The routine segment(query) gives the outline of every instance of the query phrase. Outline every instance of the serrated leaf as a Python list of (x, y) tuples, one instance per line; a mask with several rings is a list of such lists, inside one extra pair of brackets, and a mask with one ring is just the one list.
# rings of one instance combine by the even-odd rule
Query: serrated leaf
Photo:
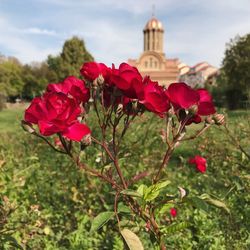
[(127, 245), (130, 250), (144, 250), (143, 246), (138, 236), (134, 233), (128, 229), (123, 229), (121, 232), (122, 235)]
[(172, 224), (168, 226), (161, 229), (161, 232), (165, 234), (171, 234), (182, 230), (190, 226), (190, 223), (188, 222), (183, 222), (176, 224)]
[(106, 211), (108, 212), (103, 212), (99, 214), (94, 218), (92, 222), (91, 228), (90, 232), (95, 231), (99, 229), (105, 225), (114, 215), (114, 212)]
[(128, 189), (122, 191), (119, 193), (126, 195), (134, 197), (142, 197), (142, 195), (136, 191)]

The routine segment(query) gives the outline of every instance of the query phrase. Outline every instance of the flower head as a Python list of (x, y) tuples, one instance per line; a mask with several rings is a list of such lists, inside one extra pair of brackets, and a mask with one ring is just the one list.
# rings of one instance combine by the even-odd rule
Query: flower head
[(206, 170), (206, 159), (198, 155), (197, 155), (194, 157), (189, 159), (189, 164), (194, 164), (196, 167), (197, 171), (198, 171), (202, 173), (204, 173)]

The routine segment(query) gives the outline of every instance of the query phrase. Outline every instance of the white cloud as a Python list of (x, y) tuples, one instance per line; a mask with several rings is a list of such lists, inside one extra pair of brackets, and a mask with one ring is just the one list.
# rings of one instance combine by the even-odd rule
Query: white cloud
[(20, 32), (23, 32), (29, 34), (41, 35), (45, 35), (54, 36), (58, 34), (53, 30), (42, 29), (35, 27), (31, 27), (29, 28), (28, 28), (20, 30)]
[(15, 56), (16, 57), (20, 60), (25, 63), (28, 63), (32, 61), (39, 61), (44, 60), (47, 58), (48, 54), (53, 54), (58, 53), (58, 49), (53, 47), (49, 48), (42, 48), (37, 45), (33, 43), (29, 36), (21, 35), (18, 28), (15, 27), (2, 16), (0, 19), (0, 31), (1, 35), (0, 44), (0, 51), (1, 51), (3, 47), (4, 49), (11, 52), (11, 56)]

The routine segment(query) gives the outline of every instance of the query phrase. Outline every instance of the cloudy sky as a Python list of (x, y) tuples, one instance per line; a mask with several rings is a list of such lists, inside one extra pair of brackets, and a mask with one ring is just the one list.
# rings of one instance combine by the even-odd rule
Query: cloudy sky
[(226, 44), (229, 40), (237, 35), (243, 35), (250, 32), (250, 0), (130, 0), (122, 1), (116, 0), (0, 0), (0, 53), (9, 56), (15, 56), (25, 63), (45, 60), (48, 54), (56, 54), (60, 53), (64, 40), (76, 35), (84, 39), (87, 48), (97, 61), (103, 62), (109, 65), (113, 62), (117, 64), (130, 58), (137, 58), (143, 50), (143, 36), (142, 31), (146, 23), (152, 17), (152, 5), (155, 5), (155, 15), (163, 23), (165, 30), (165, 53), (168, 58), (178, 58), (189, 65), (193, 65), (201, 61), (207, 61), (216, 66), (220, 66)]

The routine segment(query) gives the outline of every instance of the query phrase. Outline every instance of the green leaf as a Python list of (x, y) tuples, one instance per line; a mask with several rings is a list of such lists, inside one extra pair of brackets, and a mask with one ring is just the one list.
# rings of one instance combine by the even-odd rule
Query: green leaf
[(144, 190), (144, 197), (143, 197), (145, 201), (151, 201), (157, 198), (160, 193), (161, 190), (165, 187), (171, 183), (170, 181), (166, 180), (150, 186)]
[(118, 210), (117, 208), (119, 214), (120, 213), (129, 213), (130, 215), (131, 212), (129, 208), (125, 205), (123, 203), (119, 203), (118, 206)]
[(230, 211), (228, 207), (227, 207), (225, 203), (219, 200), (211, 198), (212, 197), (207, 194), (204, 194), (200, 197), (203, 199), (208, 203), (219, 208), (221, 208), (225, 210), (226, 212), (230, 213)]
[(22, 246), (20, 245), (19, 244), (15, 238), (9, 235), (3, 235), (0, 239), (1, 241), (5, 243), (8, 243), (12, 246), (16, 248), (14, 249), (19, 249), (23, 250)]
[(197, 197), (188, 197), (190, 198), (185, 198), (186, 202), (187, 201), (195, 207), (202, 210), (206, 212), (208, 212), (208, 207), (205, 201), (204, 200)]
[(160, 231), (165, 234), (172, 234), (176, 232), (180, 231), (190, 226), (190, 223), (188, 222), (180, 222), (182, 223), (172, 224), (167, 227), (162, 228)]
[(145, 192), (145, 191), (147, 188), (148, 187), (144, 184), (142, 184), (138, 187), (137, 192), (142, 196), (143, 196)]
[(134, 197), (142, 197), (142, 195), (138, 192), (133, 190), (127, 189), (122, 191), (121, 190), (121, 194), (122, 194)]
[(121, 232), (122, 235), (127, 245), (130, 250), (144, 250), (143, 246), (138, 236), (134, 233), (128, 229), (123, 229)]
[(99, 214), (94, 218), (92, 222), (91, 228), (90, 232), (95, 231), (99, 229), (103, 226), (113, 217), (115, 213), (114, 212), (106, 211), (108, 212), (103, 212)]

